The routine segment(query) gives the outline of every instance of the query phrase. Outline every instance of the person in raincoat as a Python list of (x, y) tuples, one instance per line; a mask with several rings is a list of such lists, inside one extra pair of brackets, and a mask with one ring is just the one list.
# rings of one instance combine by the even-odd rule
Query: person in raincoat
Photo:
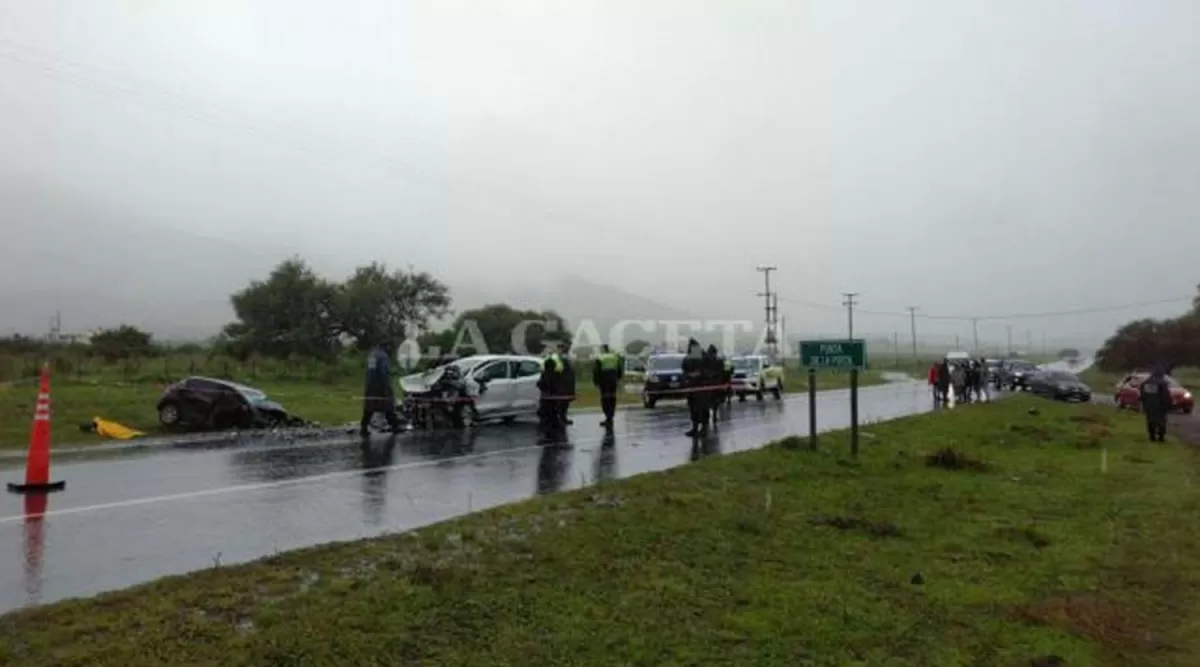
[(950, 373), (951, 384), (953, 388), (955, 403), (966, 401), (966, 382), (967, 378), (966, 371), (962, 362), (955, 362), (952, 367)]
[(376, 413), (383, 413), (392, 431), (397, 433), (402, 429), (397, 413), (395, 396), (390, 374), (390, 362), (386, 345), (380, 343), (368, 354), (363, 403), (363, 412), (360, 425), (360, 434), (364, 437), (368, 435), (371, 420)]
[(1141, 407), (1146, 421), (1147, 430), (1150, 441), (1155, 442), (1164, 442), (1166, 433), (1167, 417), (1173, 402), (1170, 391), (1170, 385), (1165, 373), (1161, 367), (1157, 367), (1139, 387)]
[(562, 412), (559, 405), (564, 387), (563, 376), (564, 366), (562, 358), (558, 351), (552, 348), (547, 353), (537, 385), (540, 393), (538, 414), (539, 418), (539, 428), (544, 442), (552, 441), (562, 437), (565, 433), (565, 425), (562, 421)]
[(705, 353), (699, 342), (694, 339), (689, 339), (687, 348), (687, 352), (682, 364), (684, 383), (691, 420), (691, 429), (685, 434), (693, 437), (707, 433), (709, 414), (705, 392)]
[(719, 409), (724, 402), (726, 393), (723, 382), (724, 372), (724, 363), (716, 346), (710, 344), (705, 353), (704, 362), (705, 369), (703, 374), (706, 386), (712, 389), (706, 392), (706, 409), (711, 412), (709, 417), (714, 426), (719, 419)]
[(940, 370), (940, 366), (935, 363), (928, 369), (927, 380), (935, 403), (940, 402), (941, 394), (939, 387)]
[(560, 421), (565, 425), (570, 425), (574, 422), (568, 417), (568, 410), (575, 397), (577, 386), (576, 375), (569, 347), (565, 346), (560, 354), (563, 369), (562, 374), (562, 392), (558, 405)]
[(949, 397), (949, 391), (952, 380), (950, 366), (948, 360), (942, 360), (938, 365), (938, 374), (937, 385), (940, 402), (944, 404), (948, 403)]
[(597, 388), (600, 394), (601, 407), (605, 418), (601, 425), (607, 428), (612, 426), (616, 409), (618, 386), (624, 373), (624, 360), (620, 354), (611, 351), (608, 345), (602, 345), (601, 352), (594, 361), (593, 370), (593, 383)]

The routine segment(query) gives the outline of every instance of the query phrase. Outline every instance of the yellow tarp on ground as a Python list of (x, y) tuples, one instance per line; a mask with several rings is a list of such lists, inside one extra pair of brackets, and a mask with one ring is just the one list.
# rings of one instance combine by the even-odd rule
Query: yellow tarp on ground
[(116, 422), (97, 417), (93, 419), (94, 431), (102, 437), (111, 439), (126, 440), (144, 436), (145, 433), (135, 430)]

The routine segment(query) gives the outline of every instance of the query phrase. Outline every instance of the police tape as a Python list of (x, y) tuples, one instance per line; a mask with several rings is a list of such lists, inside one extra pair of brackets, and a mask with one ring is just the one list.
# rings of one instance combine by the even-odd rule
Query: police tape
[[(413, 394), (373, 395), (330, 391), (321, 393), (270, 392), (256, 387), (250, 387), (234, 381), (227, 381), (232, 385), (240, 385), (262, 394), (266, 400), (298, 398), (308, 398), (337, 399), (351, 401), (409, 400), (415, 402), (447, 403), (476, 402), (480, 396), (439, 397)], [(180, 383), (163, 383), (159, 382), (135, 383), (128, 382), (68, 381), (66, 386), (79, 387), (134, 390), (151, 389), (161, 392), (166, 392)], [(731, 382), (721, 384), (649, 390), (648, 394), (658, 397), (704, 392), (729, 391), (735, 387)], [(232, 386), (224, 387), (189, 387), (182, 389), (187, 395), (229, 395), (237, 392)], [(562, 395), (539, 395), (539, 400), (571, 401), (579, 399), (578, 393)], [(6, 389), (26, 384), (25, 379), (0, 383), (0, 388)], [(619, 396), (622, 392), (614, 391), (613, 396)], [(601, 396), (604, 391), (597, 387)], [(212, 382), (226, 382), (216, 379)]]
[[(706, 392), (711, 393), (722, 391), (727, 392), (733, 389), (734, 385), (730, 384), (720, 384), (718, 385), (707, 385), (698, 387), (657, 390), (648, 393), (656, 397)], [(477, 402), (480, 396), (431, 397), (422, 396), (405, 396), (401, 399), (416, 402), (441, 403), (454, 403)], [(576, 393), (566, 395), (539, 395), (539, 400), (556, 401), (573, 401), (580, 397)], [(385, 400), (389, 397), (368, 397), (377, 400)], [(615, 397), (619, 396), (620, 392), (612, 392), (611, 396)], [(604, 392), (600, 391), (600, 396), (604, 397)]]

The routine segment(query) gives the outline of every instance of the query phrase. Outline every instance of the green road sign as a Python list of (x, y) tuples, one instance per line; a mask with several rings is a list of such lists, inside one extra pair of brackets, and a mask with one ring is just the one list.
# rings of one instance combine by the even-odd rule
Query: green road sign
[(803, 367), (816, 369), (864, 369), (866, 361), (866, 350), (865, 343), (862, 339), (848, 340), (805, 341), (800, 342), (800, 351), (801, 363)]

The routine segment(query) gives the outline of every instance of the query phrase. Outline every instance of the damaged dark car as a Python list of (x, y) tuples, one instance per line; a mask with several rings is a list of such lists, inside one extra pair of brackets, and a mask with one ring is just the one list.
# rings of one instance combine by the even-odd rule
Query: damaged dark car
[(292, 415), (280, 404), (270, 399), (264, 391), (234, 382), (206, 377), (189, 377), (168, 387), (156, 405), (160, 424), (170, 430), (210, 430), (272, 428), (308, 425), (304, 420)]

